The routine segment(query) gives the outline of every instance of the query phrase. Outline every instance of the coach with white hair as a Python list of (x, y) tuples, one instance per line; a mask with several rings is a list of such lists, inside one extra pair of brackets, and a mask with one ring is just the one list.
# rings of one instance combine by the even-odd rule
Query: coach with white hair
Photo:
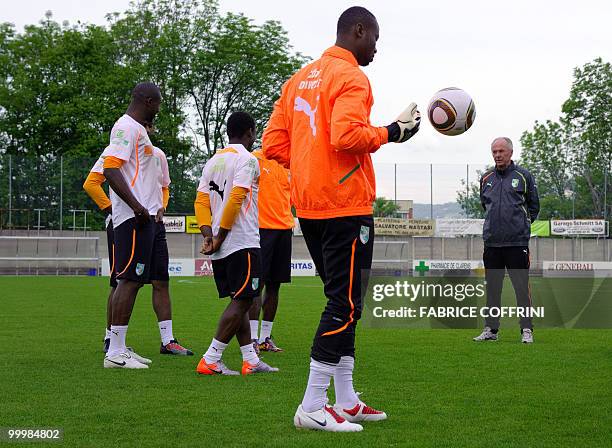
[[(501, 306), (501, 295), (506, 268), (516, 294), (517, 306), (522, 309), (524, 316), (520, 318), (521, 338), (523, 343), (533, 343), (533, 329), (529, 311), (532, 306), (529, 285), (529, 269), (530, 265), (529, 244), (531, 223), (536, 219), (539, 212), (539, 200), (534, 178), (526, 169), (516, 165), (512, 160), (513, 148), (512, 141), (506, 137), (498, 137), (491, 143), (491, 151), (495, 164), (494, 168), (484, 173), (480, 180), (480, 199), (485, 212), (485, 221), (483, 230), (484, 250), (483, 258), (485, 269), (487, 300), (487, 306), (493, 315), (500, 315), (494, 311)], [(474, 341), (498, 340), (499, 317), (486, 317), (484, 330)]]

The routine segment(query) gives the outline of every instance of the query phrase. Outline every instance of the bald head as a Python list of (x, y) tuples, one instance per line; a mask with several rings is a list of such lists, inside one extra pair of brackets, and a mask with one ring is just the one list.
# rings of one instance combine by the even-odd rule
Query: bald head
[(157, 85), (151, 82), (141, 82), (135, 86), (132, 92), (132, 100), (138, 102), (143, 101), (147, 98), (156, 99), (161, 99), (161, 95), (160, 90)]
[(356, 6), (349, 8), (342, 13), (338, 20), (337, 27), (337, 36), (347, 35), (352, 32), (354, 27), (359, 24), (368, 27), (377, 26), (377, 21), (374, 15), (370, 11), (362, 7)]
[(151, 82), (142, 82), (137, 84), (132, 91), (132, 98), (127, 113), (143, 125), (146, 124), (152, 125), (155, 118), (159, 111), (161, 102), (161, 93), (158, 86)]
[(509, 166), (512, 160), (513, 148), (512, 140), (507, 137), (498, 137), (493, 140), (491, 146), (491, 150), (497, 169), (503, 170)]
[(337, 32), (336, 45), (351, 52), (359, 65), (366, 66), (373, 61), (376, 51), (376, 44), (379, 37), (379, 27), (375, 16), (369, 11), (362, 7), (351, 7), (343, 12), (339, 18), (337, 26)]

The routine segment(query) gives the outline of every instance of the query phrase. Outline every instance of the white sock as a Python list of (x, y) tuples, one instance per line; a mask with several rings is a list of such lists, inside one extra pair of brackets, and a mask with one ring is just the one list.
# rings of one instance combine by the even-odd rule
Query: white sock
[(251, 339), (254, 340), (258, 340), (258, 333), (259, 321), (257, 320), (250, 320), (251, 335)]
[(259, 342), (261, 343), (265, 342), (265, 339), (271, 336), (271, 334), (273, 323), (272, 321), (268, 321), (262, 320), (261, 327), (261, 332)]
[(160, 333), (162, 343), (164, 346), (174, 339), (172, 329), (172, 320), (166, 320), (158, 322)]
[(213, 338), (211, 343), (207, 351), (204, 355), (205, 363), (212, 364), (220, 360), (224, 351), (228, 344), (219, 341)]
[(105, 331), (105, 340), (108, 339), (110, 339), (111, 332), (110, 329), (106, 328)]
[(243, 361), (247, 361), (250, 365), (255, 365), (259, 363), (259, 358), (254, 349), (253, 344), (249, 343), (249, 344), (240, 347), (241, 353), (242, 353)]
[(330, 364), (322, 363), (311, 358), (310, 367), (310, 372), (307, 386), (302, 403), (302, 407), (305, 412), (313, 412), (323, 408), (327, 400), (327, 390), (329, 386), (331, 378), (333, 377), (336, 369), (336, 365)]
[(106, 356), (111, 357), (117, 355), (121, 353), (127, 352), (126, 344), (125, 342), (128, 326), (119, 326), (111, 325), (110, 343), (108, 352)]
[(355, 407), (359, 401), (359, 399), (354, 390), (353, 385), (353, 380), (354, 358), (349, 356), (342, 356), (334, 374), (334, 384), (336, 400), (336, 403), (344, 409), (351, 409)]

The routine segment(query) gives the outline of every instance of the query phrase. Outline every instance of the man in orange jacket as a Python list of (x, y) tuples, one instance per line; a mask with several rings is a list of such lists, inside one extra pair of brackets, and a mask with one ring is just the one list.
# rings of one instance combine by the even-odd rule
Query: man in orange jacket
[[(404, 142), (419, 130), (420, 115), (414, 102), (392, 123), (385, 127), (372, 127), (369, 119), (373, 98), (368, 78), (357, 66), (367, 66), (374, 58), (379, 32), (377, 19), (365, 8), (351, 7), (342, 13), (338, 21), (336, 45), (325, 51), (322, 57), (301, 69), (286, 82), (263, 137), (264, 155), (291, 169), (291, 196), (307, 246), (324, 284), (324, 291), (328, 301), (316, 332), (311, 352), (310, 374), (304, 397), (295, 414), (294, 423), (296, 427), (332, 431), (361, 431), (363, 427), (356, 422), (386, 419), (386, 414), (364, 404), (354, 391), (352, 378), (355, 352), (355, 326), (361, 314), (362, 300), (373, 253), (373, 202), (375, 198), (375, 177), (370, 155), (387, 142)], [(326, 406), (326, 392), (333, 376), (337, 404), (333, 408)]]

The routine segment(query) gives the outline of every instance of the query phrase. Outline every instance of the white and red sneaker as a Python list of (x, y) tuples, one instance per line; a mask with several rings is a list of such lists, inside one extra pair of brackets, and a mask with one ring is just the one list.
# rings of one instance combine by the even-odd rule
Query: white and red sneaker
[(379, 421), (384, 420), (388, 417), (385, 412), (371, 408), (361, 401), (359, 401), (356, 406), (351, 409), (345, 409), (335, 404), (334, 409), (337, 414), (348, 421), (353, 423), (367, 421)]
[(294, 424), (297, 429), (309, 429), (334, 432), (358, 432), (363, 430), (362, 426), (358, 424), (350, 422), (338, 415), (332, 407), (326, 406), (316, 411), (308, 413), (304, 411), (301, 404), (298, 407), (294, 417)]

